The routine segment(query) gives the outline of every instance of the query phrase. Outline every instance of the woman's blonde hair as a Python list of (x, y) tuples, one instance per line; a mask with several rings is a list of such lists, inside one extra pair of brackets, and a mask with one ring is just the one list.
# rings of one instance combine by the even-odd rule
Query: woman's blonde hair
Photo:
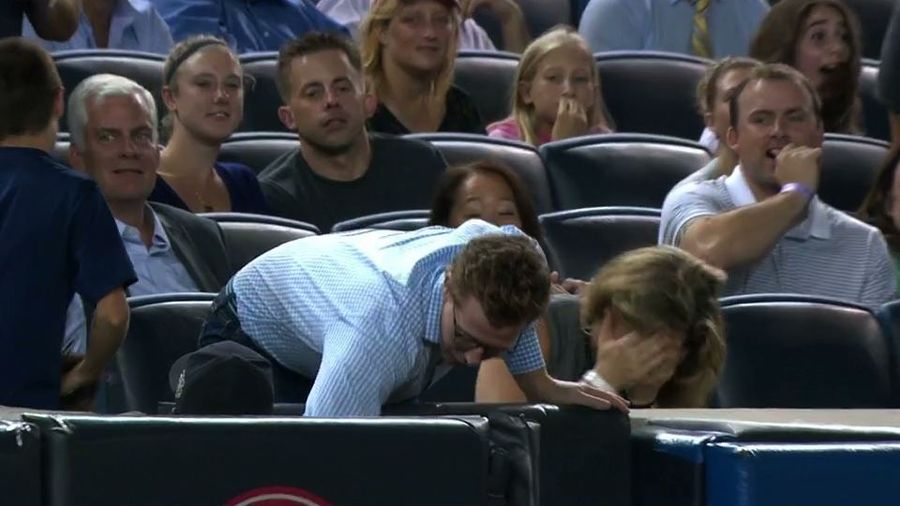
[(721, 371), (725, 356), (723, 321), (718, 299), (718, 292), (725, 279), (725, 273), (682, 250), (668, 246), (657, 246), (637, 249), (620, 255), (606, 264), (593, 279), (582, 301), (581, 312), (582, 323), (589, 327), (602, 320), (607, 309), (615, 310), (631, 328), (646, 335), (661, 331), (685, 332), (685, 356), (673, 375), (659, 390), (656, 404), (660, 407), (678, 407), (685, 408), (705, 406)]
[[(591, 53), (586, 42), (572, 27), (561, 25), (551, 29), (531, 42), (525, 50), (520, 60), (514, 80), (515, 86), (512, 108), (514, 117), (522, 136), (523, 141), (535, 145), (539, 143), (535, 129), (536, 121), (534, 106), (523, 101), (521, 90), (523, 83), (531, 83), (537, 74), (538, 66), (547, 54), (555, 49), (569, 45), (574, 45), (584, 50), (589, 57)], [(588, 120), (591, 126), (602, 124), (614, 130), (614, 125), (606, 109), (602, 96), (600, 77), (597, 66), (592, 64), (590, 68), (591, 79), (595, 94), (593, 107), (587, 112)]]
[[(360, 46), (364, 71), (370, 85), (374, 87), (373, 92), (377, 96), (379, 91), (384, 89), (387, 84), (384, 78), (383, 47), (380, 41), (380, 36), (386, 29), (395, 16), (402, 7), (421, 0), (375, 0), (372, 5), (367, 15), (360, 26)], [(453, 73), (458, 47), (460, 23), (460, 14), (457, 8), (450, 8), (452, 28), (444, 63), (432, 81), (432, 92), (435, 97), (445, 97), (452, 83)]]

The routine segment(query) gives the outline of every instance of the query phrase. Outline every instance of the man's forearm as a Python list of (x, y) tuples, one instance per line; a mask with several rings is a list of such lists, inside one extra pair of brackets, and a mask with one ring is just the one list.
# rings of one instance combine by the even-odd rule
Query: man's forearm
[(698, 219), (685, 230), (678, 246), (715, 266), (725, 270), (738, 266), (752, 263), (765, 256), (788, 230), (804, 218), (808, 201), (805, 195), (793, 191), (778, 194), (758, 203), (737, 209), (715, 216)]
[(70, 39), (77, 29), (79, 20), (82, 10), (82, 0), (31, 0), (28, 4), (26, 14), (37, 35), (46, 40), (61, 41), (66, 41)]
[(129, 312), (126, 298), (122, 290), (118, 290), (102, 298), (95, 310), (91, 328), (91, 332), (85, 357), (83, 367), (93, 374), (99, 375), (114, 356), (124, 339), (127, 332), (129, 319)]

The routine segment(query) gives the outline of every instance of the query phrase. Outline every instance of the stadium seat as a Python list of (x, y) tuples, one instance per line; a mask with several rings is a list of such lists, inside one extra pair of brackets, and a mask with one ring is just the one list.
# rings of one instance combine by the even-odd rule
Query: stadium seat
[(484, 417), (331, 419), (254, 417), (242, 418), (142, 417), (138, 416), (104, 417), (27, 414), (26, 418), (45, 434), (45, 505), (56, 506), (265, 505), (443, 506), (488, 505), (489, 479), (493, 471), (502, 479), (511, 469), (493, 465), (490, 422)]
[(128, 335), (116, 355), (115, 363), (123, 385), (127, 409), (152, 414), (156, 414), (158, 402), (174, 400), (169, 383), (168, 375), (172, 365), (179, 357), (196, 349), (202, 324), (206, 317), (211, 303), (216, 294), (206, 293), (182, 293), (142, 296), (129, 298), (131, 313)]
[(717, 389), (718, 402), (722, 408), (888, 408), (892, 404), (891, 347), (873, 313), (862, 306), (833, 299), (795, 295), (758, 294), (723, 298), (722, 305), (727, 335), (727, 359)]
[(217, 212), (213, 213), (203, 213), (199, 215), (217, 221), (223, 232), (227, 251), (232, 268), (237, 271), (261, 254), (289, 241), (319, 234), (320, 232), (315, 226), (304, 222), (277, 217), (245, 213)]
[(0, 420), (0, 490), (2, 490), (2, 503), (19, 506), (42, 506), (41, 453), (41, 446), (39, 434), (36, 426), (16, 421)]
[(881, 58), (881, 48), (896, 0), (844, 0), (845, 4), (856, 14), (860, 22), (860, 33), (862, 41), (862, 57), (877, 60)]
[(248, 166), (259, 175), (270, 163), (282, 155), (299, 147), (299, 141), (296, 134), (285, 132), (247, 132), (245, 133), (236, 133), (223, 143), (219, 155), (219, 160), (231, 162), (238, 162)]
[(644, 51), (615, 51), (595, 54), (600, 76), (604, 100), (616, 125), (616, 130), (624, 133), (633, 132), (666, 135), (690, 139), (699, 139), (705, 125), (696, 108), (695, 89), (710, 62), (696, 57), (671, 53)]
[(891, 347), (891, 354), (892, 382), (894, 393), (893, 403), (892, 408), (900, 408), (900, 300), (896, 300), (883, 305), (876, 313), (878, 317), (885, 335), (890, 339)]
[(850, 212), (857, 211), (874, 183), (880, 168), (888, 154), (889, 146), (886, 142), (863, 137), (835, 134), (826, 134), (822, 156), (822, 169), (818, 192), (823, 201), (838, 209)]
[(524, 143), (469, 134), (437, 133), (409, 135), (409, 137), (430, 142), (440, 151), (450, 167), (484, 160), (497, 160), (517, 174), (531, 193), (536, 212), (540, 214), (554, 210), (549, 184), (544, 164), (538, 152), (534, 147)]
[(879, 61), (864, 61), (859, 78), (859, 92), (862, 108), (863, 122), (862, 127), (866, 136), (886, 141), (890, 141), (890, 128), (887, 107), (881, 102), (878, 86)]
[(408, 211), (397, 211), (374, 214), (343, 221), (335, 224), (332, 228), (332, 232), (343, 232), (370, 228), (373, 229), (382, 229), (402, 231), (408, 231), (415, 230), (427, 226), (430, 210), (410, 210)]
[(250, 132), (257, 132), (272, 131), (277, 132), (288, 131), (284, 124), (280, 121), (277, 111), (283, 103), (277, 87), (277, 53), (273, 52), (246, 53), (239, 57), (244, 73), (253, 77), (255, 81), (254, 89), (246, 91), (244, 100), (245, 104), (243, 121), (239, 127), (239, 131)]
[(53, 158), (62, 163), (69, 165), (68, 155), (70, 143), (70, 137), (68, 133), (64, 132), (59, 132), (57, 135), (57, 139), (51, 154)]
[[(155, 54), (130, 51), (101, 49), (103, 50), (76, 50), (54, 53), (53, 58), (57, 66), (66, 94), (65, 100), (68, 101), (69, 95), (81, 81), (92, 75), (103, 73), (110, 73), (130, 78), (151, 92), (156, 102), (158, 117), (162, 118), (167, 109), (161, 98), (163, 73), (164, 56)], [(67, 117), (63, 116), (60, 121), (60, 131), (68, 131)]]
[[(632, 504), (630, 494), (631, 480), (629, 435), (631, 430), (628, 416), (614, 409), (598, 411), (578, 406), (567, 406), (515, 404), (508, 405), (463, 403), (424, 403), (399, 405), (385, 408), (386, 415), (442, 416), (479, 415), (488, 416), (499, 411), (538, 426), (538, 451), (535, 457), (540, 484), (540, 505), (589, 505), (624, 506)], [(519, 506), (519, 502), (506, 502), (510, 506)]]
[(505, 118), (511, 113), (512, 96), (515, 75), (519, 60), (518, 55), (510, 53), (485, 51), (460, 51), (457, 58), (454, 69), (454, 83), (468, 94), (472, 100), (486, 125)]
[(661, 208), (666, 195), (677, 182), (707, 164), (710, 159), (709, 153), (696, 142), (669, 137), (643, 134), (611, 134), (576, 138), (544, 144), (540, 149), (548, 174), (556, 208), (562, 210), (601, 206), (632, 206)]
[(548, 260), (553, 268), (559, 271), (561, 277), (589, 280), (603, 264), (623, 252), (641, 247), (656, 245), (660, 220), (660, 209), (629, 207), (597, 207), (562, 211), (542, 215), (539, 217), (544, 233)]

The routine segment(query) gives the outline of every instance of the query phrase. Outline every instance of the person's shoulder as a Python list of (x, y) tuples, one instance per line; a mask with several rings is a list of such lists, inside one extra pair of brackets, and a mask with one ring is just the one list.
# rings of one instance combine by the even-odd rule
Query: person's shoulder
[(439, 160), (443, 163), (443, 159), (436, 147), (427, 141), (401, 136), (372, 132), (369, 135), (373, 150), (379, 153), (388, 155), (392, 160), (401, 159), (405, 159), (410, 156), (417, 156), (421, 158)]
[(196, 227), (208, 229), (215, 229), (218, 225), (212, 220), (185, 210), (166, 204), (158, 202), (150, 202), (149, 205), (161, 221), (179, 224), (188, 227)]
[(300, 152), (299, 146), (280, 155), (266, 166), (258, 175), (257, 177), (260, 182), (273, 182), (282, 178), (289, 177), (293, 174), (294, 168), (302, 159)]
[(830, 224), (838, 230), (844, 232), (862, 236), (881, 235), (880, 230), (876, 227), (863, 221), (849, 213), (840, 210), (822, 202), (817, 200), (817, 205), (822, 213), (824, 213)]

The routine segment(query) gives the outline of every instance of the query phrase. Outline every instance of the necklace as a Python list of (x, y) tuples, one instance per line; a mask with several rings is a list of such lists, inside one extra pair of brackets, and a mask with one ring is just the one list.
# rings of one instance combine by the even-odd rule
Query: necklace
[(204, 212), (213, 212), (215, 211), (214, 207), (205, 200), (202, 195), (200, 191), (196, 191), (195, 194), (196, 197), (199, 201)]

